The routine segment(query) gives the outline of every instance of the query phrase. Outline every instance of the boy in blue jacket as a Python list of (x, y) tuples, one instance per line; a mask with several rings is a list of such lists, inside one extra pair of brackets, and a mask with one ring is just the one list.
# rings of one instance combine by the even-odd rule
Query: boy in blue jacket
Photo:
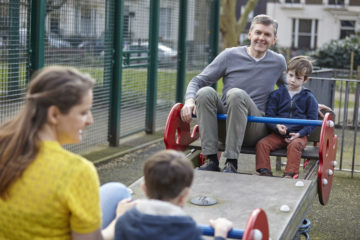
[[(309, 89), (302, 86), (309, 78), (312, 71), (312, 64), (310, 59), (305, 56), (298, 56), (291, 59), (288, 64), (286, 80), (286, 84), (271, 93), (268, 99), (266, 109), (265, 116), (270, 117), (318, 120), (318, 104), (315, 98)], [(307, 142), (307, 137), (317, 126), (292, 125), (274, 124), (267, 124), (268, 128), (273, 132), (259, 141), (256, 146), (256, 171), (262, 176), (272, 176), (269, 153), (271, 151), (287, 147), (287, 164), (284, 173), (284, 177), (291, 178), (298, 174), (302, 151), (305, 147)]]
[[(187, 159), (183, 153), (172, 150), (164, 150), (157, 153), (148, 159), (144, 166), (144, 181), (142, 184), (142, 188), (148, 199), (138, 201), (135, 207), (129, 210), (118, 219), (115, 229), (115, 240), (198, 240), (202, 239), (201, 233), (192, 217), (186, 214), (183, 209), (188, 197), (193, 178), (193, 167), (191, 162)], [(214, 229), (215, 235), (214, 239), (219, 240), (225, 239), (233, 225), (230, 221), (224, 218), (219, 218), (215, 220), (210, 220), (210, 224)]]

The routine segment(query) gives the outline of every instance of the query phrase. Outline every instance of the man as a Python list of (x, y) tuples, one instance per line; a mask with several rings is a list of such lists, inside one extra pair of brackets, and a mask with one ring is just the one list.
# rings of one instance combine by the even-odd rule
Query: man
[[(185, 103), (181, 111), (181, 117), (183, 121), (189, 123), (192, 119), (192, 114), (196, 113), (199, 122), (202, 150), (202, 154), (208, 156), (209, 162), (198, 169), (203, 170), (220, 171), (217, 155), (218, 149), (218, 140), (225, 142), (225, 151), (223, 155), (226, 159), (224, 172), (237, 172), (237, 161), (242, 145), (255, 146), (258, 140), (267, 135), (267, 130), (265, 124), (259, 123), (247, 122), (247, 116), (264, 116), (266, 102), (269, 95), (276, 83), (281, 84), (285, 82), (286, 61), (283, 56), (268, 49), (278, 40), (276, 35), (278, 25), (276, 21), (267, 15), (258, 15), (252, 21), (248, 35), (250, 42), (250, 46), (243, 46), (226, 49), (221, 53), (197, 76), (192, 79), (188, 85), (185, 97)], [(221, 99), (217, 96), (216, 91), (209, 86), (219, 80), (221, 77), (223, 81), (223, 95)], [(226, 132), (217, 130), (223, 128), (222, 123), (218, 126), (217, 113), (227, 113)]]

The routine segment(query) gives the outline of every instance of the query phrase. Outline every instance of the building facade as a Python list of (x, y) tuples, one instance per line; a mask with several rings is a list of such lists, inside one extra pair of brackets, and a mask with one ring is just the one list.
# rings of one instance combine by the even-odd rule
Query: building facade
[(290, 48), (294, 50), (300, 49), (303, 50), (313, 50), (320, 46), (333, 40), (341, 39), (360, 31), (360, 0), (279, 0), (277, 1), (268, 1), (267, 6), (267, 14), (273, 17), (279, 22), (278, 37), (278, 45), (281, 47)]

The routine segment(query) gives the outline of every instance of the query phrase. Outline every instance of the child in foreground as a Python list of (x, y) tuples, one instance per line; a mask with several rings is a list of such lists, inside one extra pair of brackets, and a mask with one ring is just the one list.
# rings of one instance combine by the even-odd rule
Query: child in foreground
[[(314, 120), (318, 120), (318, 104), (315, 98), (309, 89), (306, 89), (303, 85), (309, 78), (312, 71), (312, 64), (310, 59), (305, 56), (298, 56), (293, 58), (289, 61), (287, 71), (286, 84), (271, 93), (268, 99), (265, 115), (267, 117), (289, 118)], [(287, 147), (287, 164), (283, 176), (287, 178), (292, 178), (299, 173), (299, 168), (302, 151), (305, 147), (307, 142), (307, 137), (317, 126), (292, 125), (274, 124), (267, 124), (268, 128), (273, 132), (259, 141), (256, 146), (256, 171), (262, 176), (272, 176), (269, 153), (271, 151)]]
[[(157, 153), (147, 160), (144, 167), (144, 181), (142, 184), (142, 188), (148, 198), (147, 200), (139, 200), (135, 207), (131, 209), (118, 219), (115, 229), (115, 240), (139, 240), (143, 239), (149, 240), (153, 239), (160, 240), (170, 240), (179, 239), (195, 240), (202, 239), (201, 232), (192, 218), (184, 212), (183, 208), (187, 200), (193, 179), (193, 167), (190, 161), (186, 159), (183, 153), (171, 150), (165, 150)], [(232, 228), (232, 223), (228, 220), (224, 218), (219, 218), (215, 220), (210, 220), (210, 225), (214, 228), (216, 240), (226, 239), (227, 234)]]

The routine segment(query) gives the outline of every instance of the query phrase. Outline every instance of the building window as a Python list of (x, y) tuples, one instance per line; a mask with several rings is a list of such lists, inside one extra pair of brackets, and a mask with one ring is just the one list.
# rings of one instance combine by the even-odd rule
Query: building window
[(297, 4), (300, 4), (301, 1), (299, 0), (285, 0), (285, 3), (295, 4), (293, 3)]
[(49, 16), (50, 24), (50, 32), (55, 34), (59, 34), (60, 32), (60, 19), (59, 21), (60, 16), (59, 12), (54, 12)]
[(97, 10), (82, 6), (77, 8), (76, 13), (76, 32), (81, 35), (86, 36), (91, 36), (95, 35), (95, 26), (97, 25), (93, 24), (96, 22), (96, 11)]
[(340, 39), (342, 39), (353, 34), (355, 34), (355, 21), (343, 20), (341, 20), (340, 35)]
[(328, 0), (328, 5), (344, 5), (344, 0)]
[(318, 20), (314, 19), (293, 19), (292, 36), (292, 48), (295, 49), (301, 49), (305, 50), (316, 49), (317, 45)]
[(166, 40), (170, 39), (171, 35), (171, 9), (169, 8), (160, 8), (159, 24), (159, 38), (165, 40)]

